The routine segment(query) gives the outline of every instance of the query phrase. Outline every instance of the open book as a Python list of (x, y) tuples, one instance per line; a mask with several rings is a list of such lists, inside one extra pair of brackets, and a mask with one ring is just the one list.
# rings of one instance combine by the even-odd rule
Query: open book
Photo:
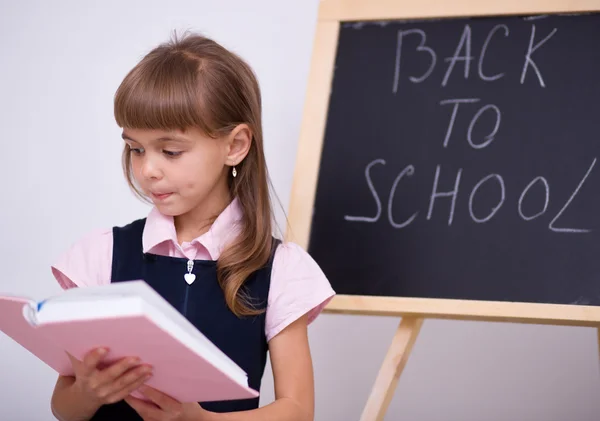
[(190, 322), (144, 281), (130, 281), (83, 288), (73, 288), (40, 302), (17, 296), (0, 296), (0, 330), (17, 342), (62, 375), (74, 375), (66, 351), (81, 361), (86, 353), (94, 348), (104, 346), (110, 349), (105, 361), (110, 362), (126, 356), (138, 356), (142, 362), (154, 366), (153, 376), (145, 383), (182, 402), (199, 402), (253, 398), (258, 396), (258, 392), (249, 388), (246, 373), (208, 339)]

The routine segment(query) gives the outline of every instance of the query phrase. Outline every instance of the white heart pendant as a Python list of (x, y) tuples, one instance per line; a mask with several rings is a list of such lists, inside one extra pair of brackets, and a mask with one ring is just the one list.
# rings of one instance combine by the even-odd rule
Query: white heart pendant
[(195, 281), (196, 277), (196, 275), (191, 273), (186, 273), (184, 276), (185, 281), (190, 285)]

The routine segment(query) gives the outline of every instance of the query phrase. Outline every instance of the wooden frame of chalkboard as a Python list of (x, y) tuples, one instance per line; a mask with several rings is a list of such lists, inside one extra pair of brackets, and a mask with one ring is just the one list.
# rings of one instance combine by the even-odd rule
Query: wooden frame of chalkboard
[[(314, 209), (329, 108), (340, 31), (343, 24), (351, 24), (415, 19), (424, 20), (440, 20), (456, 18), (499, 17), (594, 13), (600, 11), (600, 3), (596, 0), (507, 0), (500, 2), (489, 0), (470, 1), (422, 0), (413, 2), (393, 0), (322, 0), (319, 7), (310, 69), (289, 210), (289, 225), (285, 238), (309, 249)], [(565, 304), (552, 304), (529, 302), (432, 298), (350, 294), (338, 294), (325, 309), (327, 313), (398, 316), (402, 318), (362, 414), (361, 421), (382, 420), (393, 395), (398, 380), (423, 322), (427, 318), (582, 326), (597, 327), (600, 345), (600, 306), (579, 303)]]

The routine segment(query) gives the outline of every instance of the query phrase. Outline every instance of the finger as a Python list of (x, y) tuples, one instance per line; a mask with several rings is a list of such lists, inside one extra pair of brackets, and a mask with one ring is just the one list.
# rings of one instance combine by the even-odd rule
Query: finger
[(134, 391), (142, 386), (144, 382), (150, 379), (152, 375), (151, 371), (153, 370), (148, 366), (141, 366), (124, 375), (115, 382), (113, 392), (109, 392), (106, 399), (107, 403), (114, 403), (124, 399), (125, 398)]
[(65, 351), (66, 354), (70, 361), (72, 367), (75, 373), (77, 373), (81, 371), (82, 362), (77, 359), (72, 355), (69, 352)]
[(126, 403), (132, 407), (144, 420), (151, 419), (160, 419), (164, 418), (164, 413), (162, 410), (152, 403), (143, 401), (143, 400), (130, 396), (124, 399)]
[(164, 410), (168, 412), (175, 413), (180, 412), (181, 403), (169, 396), (151, 387), (143, 384), (140, 388), (140, 392), (144, 394), (145, 396)]
[(81, 371), (79, 374), (86, 376), (90, 376), (96, 369), (98, 365), (104, 358), (108, 353), (108, 348), (97, 348), (85, 354), (82, 363), (80, 367)]
[(110, 383), (114, 382), (114, 380), (121, 376), (128, 371), (140, 365), (140, 360), (136, 357), (126, 357), (128, 358), (123, 358), (104, 369), (100, 372), (97, 378), (98, 384), (99, 386), (103, 386)]

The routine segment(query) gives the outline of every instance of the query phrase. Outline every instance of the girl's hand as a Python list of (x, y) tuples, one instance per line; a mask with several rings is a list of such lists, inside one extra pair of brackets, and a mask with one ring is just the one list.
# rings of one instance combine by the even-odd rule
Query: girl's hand
[(138, 390), (145, 395), (149, 402), (129, 396), (124, 400), (146, 421), (201, 421), (205, 419), (207, 412), (197, 403), (182, 403), (155, 389), (144, 385)]
[(144, 365), (140, 365), (140, 361), (133, 357), (124, 358), (104, 368), (98, 368), (108, 351), (102, 348), (98, 348), (85, 355), (82, 362), (69, 355), (75, 374), (75, 380), (73, 387), (85, 398), (99, 406), (117, 402), (125, 398), (151, 377), (151, 367)]

